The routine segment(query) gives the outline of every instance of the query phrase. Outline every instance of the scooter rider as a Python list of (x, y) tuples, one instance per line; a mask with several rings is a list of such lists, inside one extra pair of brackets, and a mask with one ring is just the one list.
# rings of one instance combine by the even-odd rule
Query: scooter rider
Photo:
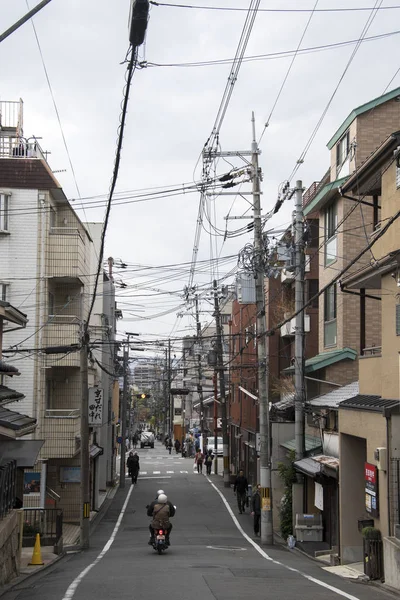
[(170, 544), (170, 534), (172, 526), (169, 520), (170, 516), (170, 508), (166, 494), (160, 494), (154, 506), (152, 516), (153, 518), (151, 523), (152, 533), (152, 540), (154, 540), (155, 531), (162, 529), (166, 530), (166, 535), (165, 542), (168, 547)]
[[(165, 495), (165, 491), (161, 489), (157, 491), (156, 499), (150, 504), (146, 506), (147, 512), (147, 516), (152, 517), (153, 515), (155, 505), (158, 504), (160, 494), (161, 495)], [(176, 511), (175, 506), (167, 499), (166, 503), (168, 504), (169, 508), (169, 517), (173, 517)], [(150, 545), (152, 545), (154, 540), (153, 535), (153, 528), (151, 523), (149, 526), (150, 535), (150, 539), (148, 543)], [(170, 526), (167, 537), (169, 543), (169, 538), (170, 532), (172, 528), (172, 524), (170, 522)]]

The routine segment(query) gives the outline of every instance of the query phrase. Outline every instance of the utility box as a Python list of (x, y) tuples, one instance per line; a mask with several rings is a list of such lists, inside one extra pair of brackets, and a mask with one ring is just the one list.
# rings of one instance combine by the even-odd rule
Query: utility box
[(304, 542), (310, 541), (311, 542), (323, 542), (323, 535), (322, 514), (296, 514), (295, 533), (297, 541)]

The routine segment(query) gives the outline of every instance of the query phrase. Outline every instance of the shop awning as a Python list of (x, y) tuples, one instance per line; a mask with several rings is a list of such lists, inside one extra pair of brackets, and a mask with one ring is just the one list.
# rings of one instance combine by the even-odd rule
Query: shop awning
[(320, 474), (338, 479), (337, 477), (339, 466), (339, 458), (323, 455), (316, 455), (318, 456), (308, 457), (294, 462), (294, 466), (296, 470), (313, 478)]
[[(308, 435), (305, 435), (305, 446), (306, 452), (310, 452), (322, 449), (322, 443), (320, 438)], [(283, 447), (291, 451), (296, 449), (296, 441), (297, 440), (293, 439), (279, 444)]]
[(0, 465), (8, 463), (11, 460), (16, 460), (18, 468), (32, 468), (35, 464), (40, 451), (44, 443), (44, 440), (2, 440), (0, 443)]

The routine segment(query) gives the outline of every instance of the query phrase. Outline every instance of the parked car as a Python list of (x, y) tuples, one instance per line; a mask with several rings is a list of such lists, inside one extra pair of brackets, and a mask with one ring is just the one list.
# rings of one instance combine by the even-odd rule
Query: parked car
[(207, 437), (207, 448), (209, 449), (213, 449), (213, 454), (222, 456), (223, 454), (223, 440), (222, 436), (218, 436), (217, 439), (217, 448), (215, 448), (215, 438), (213, 437)]

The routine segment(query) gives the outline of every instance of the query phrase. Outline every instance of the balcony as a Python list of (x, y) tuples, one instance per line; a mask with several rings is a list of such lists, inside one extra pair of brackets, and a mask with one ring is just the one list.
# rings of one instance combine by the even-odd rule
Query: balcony
[(381, 346), (373, 346), (375, 347), (364, 348), (362, 356), (360, 356), (359, 365), (359, 378), (360, 394), (378, 395), (382, 395), (382, 363)]
[(49, 236), (47, 260), (47, 276), (63, 278), (78, 279), (83, 283), (88, 271), (86, 266), (85, 243), (78, 229), (66, 227), (52, 227)]
[[(290, 337), (295, 336), (296, 330), (296, 318), (292, 318), (289, 322), (286, 323), (281, 327), (280, 332), (281, 337)], [(310, 332), (310, 317), (307, 313), (304, 316), (304, 332), (306, 333)]]
[(72, 458), (76, 453), (77, 449), (77, 445), (76, 441), (80, 434), (80, 409), (66, 408), (64, 409), (46, 409), (42, 424), (41, 436), (46, 440), (42, 453), (44, 458)]
[(282, 269), (281, 274), (281, 282), (284, 283), (288, 284), (292, 283), (295, 279), (295, 272), (287, 269)]
[[(50, 315), (49, 320), (44, 329), (44, 347), (68, 346), (76, 344), (79, 344), (80, 325), (80, 321), (79, 317), (71, 315)], [(50, 367), (54, 366), (61, 367), (80, 367), (80, 359), (79, 352), (75, 351), (65, 355), (56, 354), (47, 356), (47, 360), (46, 365)]]
[(303, 195), (303, 208), (305, 208), (316, 196), (321, 189), (329, 182), (330, 178), (330, 169), (328, 169), (321, 181), (316, 181), (312, 183)]

